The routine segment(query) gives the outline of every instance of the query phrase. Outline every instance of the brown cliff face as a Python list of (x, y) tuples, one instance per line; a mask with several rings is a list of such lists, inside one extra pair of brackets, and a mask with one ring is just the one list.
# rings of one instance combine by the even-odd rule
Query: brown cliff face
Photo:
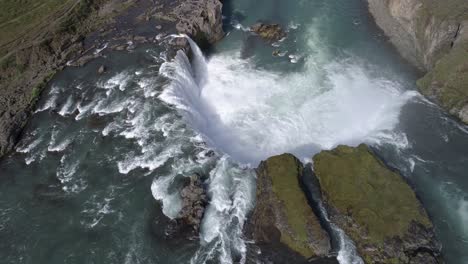
[(467, 19), (467, 15), (460, 11), (464, 9), (468, 12), (468, 4), (463, 0), (435, 1), (437, 0), (368, 0), (369, 8), (379, 27), (383, 29), (386, 34), (402, 55), (412, 63), (422, 70), (428, 71), (432, 69), (440, 58), (447, 54), (454, 45), (458, 45), (457, 41), (462, 38), (460, 31), (463, 31), (462, 22)]
[(464, 122), (468, 124), (468, 0), (447, 0), (443, 1), (433, 0), (368, 0), (370, 11), (378, 24), (403, 56), (409, 61), (427, 74), (418, 82), (418, 86), (423, 94), (441, 105), (444, 109)]

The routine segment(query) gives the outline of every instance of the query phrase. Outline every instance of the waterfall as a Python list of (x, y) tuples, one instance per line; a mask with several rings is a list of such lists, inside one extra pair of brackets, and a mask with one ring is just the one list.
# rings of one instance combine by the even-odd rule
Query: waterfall
[[(252, 168), (261, 160), (273, 155), (290, 152), (302, 159), (309, 159), (313, 154), (340, 144), (356, 145), (366, 141), (375, 142), (390, 140), (401, 136), (392, 130), (397, 124), (401, 107), (416, 93), (403, 91), (398, 84), (369, 76), (361, 65), (344, 61), (326, 61), (324, 56), (306, 62), (304, 72), (290, 73), (285, 75), (252, 67), (249, 61), (241, 59), (238, 53), (216, 56), (207, 61), (198, 46), (187, 35), (192, 54), (191, 63), (184, 52), (178, 51), (174, 61), (165, 63), (160, 69), (160, 73), (172, 80), (159, 97), (163, 101), (176, 107), (190, 125), (200, 134), (206, 143), (224, 155), (210, 174), (209, 187), (211, 202), (202, 225), (201, 240), (202, 248), (191, 261), (201, 263), (218, 255), (222, 263), (231, 263), (234, 257), (245, 259), (245, 245), (241, 238), (243, 224), (253, 198), (245, 193), (252, 192), (254, 184), (247, 185), (255, 176), (240, 177), (243, 173), (248, 175), (248, 170), (239, 170), (231, 160)], [(332, 224), (332, 228), (339, 239), (340, 249), (338, 258), (341, 264), (358, 264), (362, 263), (351, 240), (337, 227)], [(316, 63), (323, 63), (323, 71), (317, 71)], [(235, 181), (243, 182), (239, 186)]]
[[(209, 260), (217, 258), (220, 263), (233, 263), (234, 258), (244, 264), (247, 252), (246, 245), (243, 239), (243, 227), (255, 198), (255, 175), (253, 170), (233, 162), (229, 156), (223, 155), (209, 173), (208, 186), (208, 195), (211, 203), (207, 206), (201, 229), (200, 238), (201, 247), (192, 259), (190, 263), (204, 263)], [(160, 96), (162, 100), (177, 107), (191, 125), (198, 131), (205, 131), (215, 117), (211, 116), (209, 106), (201, 100), (201, 92), (208, 79), (207, 62), (202, 52), (195, 42), (187, 36), (181, 35), (174, 37), (185, 37), (189, 42), (192, 54), (191, 63), (184, 52), (178, 50), (174, 61), (163, 64), (159, 73), (169, 78), (171, 82)], [(169, 204), (174, 204), (173, 198), (164, 191), (168, 188), (159, 184), (165, 180), (160, 180), (154, 182), (152, 188), (158, 200), (165, 201)], [(178, 212), (171, 211), (169, 216), (174, 217)], [(209, 138), (204, 137), (205, 141), (209, 142)], [(160, 185), (164, 190), (159, 190)], [(162, 206), (166, 208), (170, 206)]]

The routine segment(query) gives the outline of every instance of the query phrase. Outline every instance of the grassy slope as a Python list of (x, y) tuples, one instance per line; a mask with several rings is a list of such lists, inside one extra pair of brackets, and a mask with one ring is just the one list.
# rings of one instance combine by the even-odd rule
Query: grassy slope
[(0, 6), (3, 6), (0, 10), (0, 56), (6, 54), (12, 47), (14, 41), (26, 36), (29, 34), (37, 34), (41, 29), (53, 24), (54, 15), (58, 14), (73, 6), (73, 4), (77, 0), (70, 0), (68, 1), (60, 0), (0, 0)]

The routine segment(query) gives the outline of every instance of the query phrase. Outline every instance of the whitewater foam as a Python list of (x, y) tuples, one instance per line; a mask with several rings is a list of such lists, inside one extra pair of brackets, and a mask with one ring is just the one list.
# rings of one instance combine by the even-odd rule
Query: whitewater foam
[[(247, 60), (240, 59), (239, 52), (215, 56), (205, 65), (202, 59), (195, 59), (193, 69), (184, 53), (179, 52), (174, 62), (164, 64), (160, 72), (173, 80), (159, 97), (164, 101), (177, 107), (182, 112), (193, 127), (203, 135), (206, 142), (240, 162), (255, 165), (261, 160), (270, 156), (286, 152), (290, 152), (302, 158), (306, 158), (323, 149), (330, 149), (339, 144), (355, 145), (387, 136), (396, 126), (402, 105), (414, 96), (415, 92), (404, 92), (397, 82), (371, 77), (361, 66), (347, 61), (331, 62), (323, 66), (322, 71), (318, 71), (312, 58), (307, 58), (304, 71), (287, 74), (282, 74), (256, 68)], [(199, 49), (192, 44), (197, 58)], [(199, 81), (197, 76), (202, 76), (207, 81)], [(209, 76), (203, 73), (206, 67)]]
[(51, 139), (47, 148), (48, 151), (51, 152), (60, 152), (66, 149), (70, 144), (73, 141), (72, 138), (68, 138), (62, 139), (59, 138), (59, 132), (54, 126), (54, 130), (52, 132)]
[(53, 109), (57, 106), (57, 102), (58, 96), (60, 93), (60, 87), (56, 86), (58, 85), (53, 85), (49, 92), (47, 101), (41, 106), (36, 109), (34, 113), (36, 113), (44, 111), (49, 109)]
[(73, 99), (73, 97), (71, 94), (67, 99), (65, 103), (62, 107), (58, 113), (59, 115), (64, 116), (68, 115), (74, 112), (75, 111), (77, 106)]
[(202, 248), (195, 254), (190, 263), (204, 263), (208, 260), (218, 258), (219, 263), (233, 263), (233, 259), (239, 259), (239, 263), (245, 263), (247, 250), (246, 243), (243, 239), (243, 227), (255, 199), (255, 176), (252, 170), (240, 167), (231, 161), (226, 155), (220, 158), (215, 167), (210, 173), (208, 195), (210, 199), (210, 203), (206, 210), (201, 229), (201, 236)]

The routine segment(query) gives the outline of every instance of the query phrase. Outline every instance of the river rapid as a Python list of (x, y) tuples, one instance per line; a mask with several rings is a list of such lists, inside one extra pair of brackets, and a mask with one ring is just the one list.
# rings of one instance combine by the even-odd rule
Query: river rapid
[[(414, 84), (419, 74), (402, 60), (377, 27), (368, 13), (365, 1), (353, 0), (294, 0), (224, 1), (225, 29), (227, 36), (205, 55), (192, 43), (192, 61), (180, 51), (173, 61), (167, 59), (164, 45), (145, 46), (128, 53), (102, 50), (103, 57), (80, 68), (68, 68), (56, 75), (48, 86), (15, 152), (0, 161), (0, 257), (6, 263), (245, 263), (248, 244), (242, 234), (243, 225), (255, 203), (255, 168), (260, 161), (273, 155), (289, 152), (309, 163), (314, 154), (341, 144), (356, 145), (367, 142), (388, 165), (399, 170), (414, 188), (434, 222), (446, 263), (468, 263), (468, 129), (452, 119), (418, 93)], [(169, 237), (169, 220), (177, 215), (181, 207), (179, 194), (183, 179), (196, 173), (205, 175), (210, 203), (204, 216), (199, 238)], [(259, 20), (281, 23), (289, 34), (284, 40), (271, 44), (252, 38), (246, 28)], [(338, 251), (340, 264), (361, 263), (347, 237), (341, 234)], [(101, 75), (96, 72), (103, 63), (109, 70)]]

